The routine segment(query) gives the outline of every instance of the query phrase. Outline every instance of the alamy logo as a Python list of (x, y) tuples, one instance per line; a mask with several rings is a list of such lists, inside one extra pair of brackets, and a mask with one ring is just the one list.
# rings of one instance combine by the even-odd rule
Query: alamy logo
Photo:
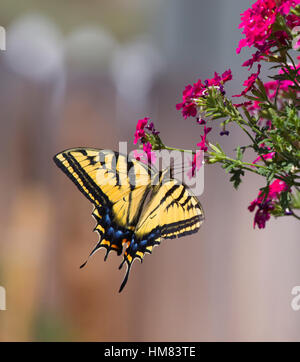
[(4, 287), (0, 286), (0, 310), (6, 310), (6, 291)]
[(300, 309), (300, 286), (296, 286), (294, 287), (293, 288), (291, 294), (295, 296), (292, 300), (291, 302), (291, 306), (294, 311), (299, 311)]
[(0, 26), (0, 50), (5, 51), (6, 49), (6, 31), (4, 27)]
[[(99, 184), (108, 184), (112, 186), (121, 185), (125, 185), (129, 181), (132, 185), (137, 186), (157, 185), (167, 182), (173, 178), (179, 183), (183, 184), (188, 187), (191, 192), (196, 196), (200, 196), (204, 190), (204, 158), (203, 151), (197, 151), (195, 158), (192, 151), (167, 150), (167, 149), (151, 151), (151, 162), (148, 154), (142, 150), (134, 150), (128, 154), (127, 146), (127, 142), (119, 142), (119, 153), (128, 159), (127, 167), (121, 166), (121, 169), (118, 169), (117, 162), (118, 158), (115, 154), (107, 150), (101, 150), (95, 160), (102, 165), (109, 162), (109, 173), (106, 168), (99, 168), (95, 174)], [(132, 161), (137, 159), (141, 164), (145, 164), (145, 168), (141, 167), (137, 171)]]

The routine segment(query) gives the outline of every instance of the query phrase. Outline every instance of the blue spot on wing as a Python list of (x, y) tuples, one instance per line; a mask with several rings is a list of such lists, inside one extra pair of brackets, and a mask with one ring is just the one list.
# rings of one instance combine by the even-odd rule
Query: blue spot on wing
[(123, 232), (121, 230), (117, 230), (115, 233), (115, 236), (118, 240), (121, 236), (122, 238)]
[(111, 224), (111, 220), (109, 214), (106, 214), (104, 220), (107, 226), (109, 226)]
[(107, 231), (107, 235), (109, 236), (113, 236), (114, 234), (114, 228), (110, 226)]
[(142, 240), (140, 243), (141, 246), (146, 246), (147, 242), (147, 240)]

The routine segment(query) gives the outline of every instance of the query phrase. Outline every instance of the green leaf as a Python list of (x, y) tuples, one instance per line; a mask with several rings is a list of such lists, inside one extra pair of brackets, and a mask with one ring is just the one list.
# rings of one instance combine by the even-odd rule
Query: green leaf
[(237, 160), (242, 161), (243, 156), (243, 152), (240, 146), (238, 146), (236, 150), (236, 156)]
[(233, 175), (231, 176), (230, 181), (232, 182), (235, 189), (238, 189), (239, 186), (242, 181), (242, 176), (244, 176), (245, 172), (241, 169), (232, 169), (228, 172)]

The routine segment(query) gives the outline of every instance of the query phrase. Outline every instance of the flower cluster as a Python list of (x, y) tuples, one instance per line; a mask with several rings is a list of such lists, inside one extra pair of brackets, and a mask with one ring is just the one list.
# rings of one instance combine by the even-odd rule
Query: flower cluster
[(245, 34), (246, 37), (240, 40), (239, 45), (236, 51), (240, 53), (241, 49), (246, 46), (251, 47), (253, 46), (261, 50), (263, 46), (265, 46), (269, 39), (272, 32), (272, 27), (276, 20), (278, 8), (275, 0), (258, 0), (248, 9), (240, 16), (242, 21), (238, 27), (243, 29), (242, 33)]
[[(257, 63), (257, 70), (251, 74), (243, 84), (244, 88), (241, 93), (233, 96), (247, 98), (236, 105), (226, 95), (224, 85), (233, 78), (230, 68), (222, 74), (215, 73), (213, 78), (187, 85), (182, 94), (182, 101), (176, 105), (185, 120), (189, 117), (195, 117), (202, 130), (196, 151), (190, 163), (189, 177), (195, 177), (198, 169), (202, 166), (203, 152), (206, 165), (219, 163), (230, 176), (230, 180), (235, 188), (238, 188), (246, 172), (254, 173), (264, 178), (266, 186), (262, 188), (257, 197), (248, 208), (250, 212), (255, 212), (253, 225), (260, 229), (265, 227), (268, 220), (273, 216), (291, 215), (300, 220), (300, 215), (296, 214), (300, 209), (300, 120), (299, 116), (300, 104), (300, 56), (297, 64), (295, 55), (289, 53), (300, 50), (299, 32), (295, 27), (300, 26), (300, 0), (258, 0), (242, 14), (240, 27), (245, 37), (238, 43), (237, 54), (246, 46), (255, 50), (251, 58), (241, 64), (250, 70)], [(209, 142), (207, 138), (216, 120), (220, 120), (221, 131), (220, 135), (229, 135), (227, 128), (232, 123), (236, 125), (246, 134), (250, 141), (246, 146), (235, 147), (236, 157), (229, 157), (218, 143)], [(134, 143), (140, 141), (148, 162), (152, 161), (152, 150), (164, 148), (182, 150), (172, 147), (165, 147), (151, 122), (148, 126), (149, 117), (138, 121), (136, 129)], [(265, 83), (261, 81), (262, 64), (263, 60), (277, 73), (269, 76), (272, 80)], [(244, 161), (244, 155), (248, 149), (257, 154), (253, 162)]]
[(300, 4), (300, 0), (258, 0), (240, 16), (242, 21), (238, 27), (243, 29), (242, 33), (245, 35), (245, 38), (241, 39), (235, 52), (240, 53), (241, 49), (245, 47), (253, 47), (257, 49), (250, 59), (244, 62), (243, 65), (251, 68), (253, 64), (262, 60), (268, 60), (280, 48), (287, 47), (292, 38), (291, 32), (296, 26), (300, 24), (299, 16), (293, 14), (289, 14), (291, 10)]
[(256, 209), (257, 209), (255, 213), (254, 219), (253, 226), (257, 225), (259, 229), (265, 228), (266, 221), (270, 220), (271, 212), (275, 209), (276, 203), (277, 203), (282, 192), (287, 191), (289, 188), (287, 184), (283, 181), (276, 179), (269, 185), (266, 195), (260, 192), (257, 198), (253, 200), (248, 208), (251, 213)]
[(155, 128), (153, 122), (147, 123), (151, 119), (148, 117), (146, 117), (137, 121), (136, 130), (134, 136), (134, 144), (137, 144), (140, 140), (142, 147), (142, 152), (135, 151), (135, 158), (139, 161), (151, 164), (155, 162), (155, 152), (152, 151), (155, 149), (160, 149), (162, 145), (161, 141), (159, 137), (159, 132)]
[[(205, 101), (208, 97), (211, 90), (216, 90), (221, 97), (224, 97), (226, 93), (224, 88), (224, 84), (232, 79), (232, 73), (230, 69), (228, 69), (221, 75), (215, 71), (214, 77), (210, 79), (206, 79), (203, 83), (200, 78), (195, 84), (186, 86), (183, 92), (182, 97), (182, 102), (177, 104), (176, 107), (177, 110), (182, 110), (182, 114), (185, 119), (188, 117), (196, 117), (196, 120), (199, 125), (204, 125), (203, 134), (200, 134), (201, 141), (197, 145), (201, 151), (207, 152), (208, 148), (207, 146), (208, 144), (207, 135), (211, 130), (212, 128), (206, 126), (206, 121), (201, 117), (201, 100)], [(194, 176), (196, 168), (196, 160), (197, 158), (196, 153), (193, 158), (191, 175)], [(220, 135), (228, 135), (229, 131), (224, 128)]]
[(220, 76), (218, 73), (215, 73), (214, 78), (205, 80), (203, 85), (201, 78), (192, 85), (187, 85), (184, 90), (182, 96), (182, 102), (177, 104), (176, 107), (177, 111), (182, 109), (182, 114), (185, 119), (188, 117), (196, 117), (198, 113), (197, 104), (197, 99), (201, 98), (206, 96), (209, 88), (213, 87), (217, 87), (221, 93), (225, 94), (223, 85), (228, 81), (232, 79), (232, 73), (230, 69), (226, 71)]

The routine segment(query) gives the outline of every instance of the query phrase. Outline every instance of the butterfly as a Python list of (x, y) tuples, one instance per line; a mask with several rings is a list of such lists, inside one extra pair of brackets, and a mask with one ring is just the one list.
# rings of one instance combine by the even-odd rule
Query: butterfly
[(119, 269), (126, 263), (127, 269), (124, 279), (119, 290), (120, 293), (126, 284), (134, 260), (138, 259), (142, 262), (146, 253), (152, 253), (154, 246), (159, 245), (162, 239), (170, 239), (194, 233), (198, 231), (204, 219), (203, 208), (198, 200), (185, 185), (170, 176), (169, 170), (155, 171), (148, 165), (135, 159), (111, 150), (103, 150), (91, 148), (72, 148), (56, 154), (53, 159), (56, 164), (75, 184), (78, 188), (90, 201), (94, 206), (92, 214), (97, 222), (94, 231), (99, 233), (99, 239), (89, 257), (101, 248), (106, 248), (105, 261), (112, 250), (121, 256), (124, 248), (123, 260)]

